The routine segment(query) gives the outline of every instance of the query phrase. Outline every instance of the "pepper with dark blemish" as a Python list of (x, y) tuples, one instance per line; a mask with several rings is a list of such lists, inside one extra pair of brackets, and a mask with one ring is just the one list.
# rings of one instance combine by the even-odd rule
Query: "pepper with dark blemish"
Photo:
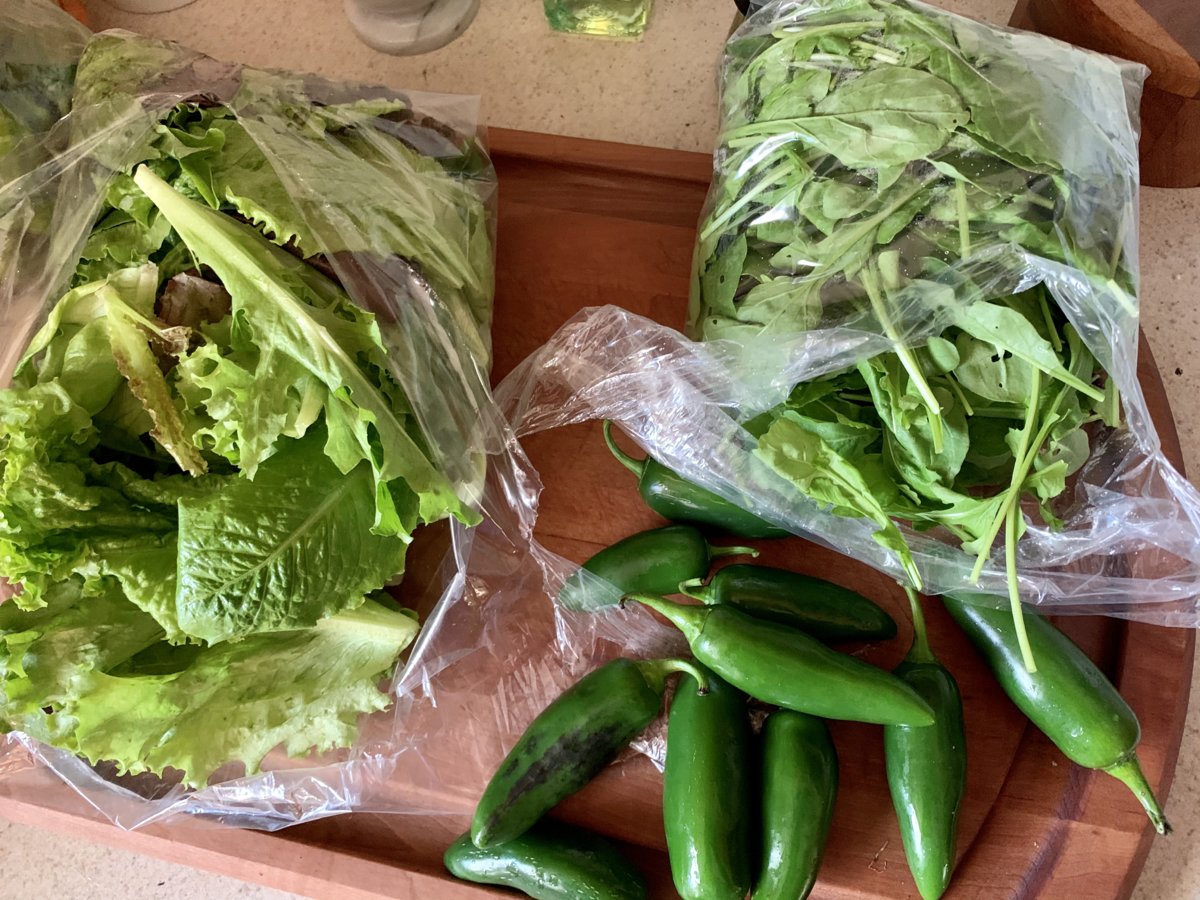
[(636, 660), (618, 658), (595, 670), (559, 696), (534, 719), (500, 765), (478, 802), (471, 828), (471, 841), (481, 849), (519, 837), (560, 801), (582, 788), (655, 718), (660, 708), (667, 678), (673, 671), (689, 671), (702, 686), (707, 681), (694, 665), (680, 659)]

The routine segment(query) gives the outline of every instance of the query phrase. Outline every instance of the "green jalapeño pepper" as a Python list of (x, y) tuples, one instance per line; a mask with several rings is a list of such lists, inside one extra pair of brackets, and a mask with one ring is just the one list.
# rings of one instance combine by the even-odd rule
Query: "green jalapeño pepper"
[(469, 834), (464, 834), (447, 849), (443, 857), (446, 868), (456, 877), (477, 883), (501, 885), (516, 889), (537, 900), (644, 900), (648, 892), (641, 875), (610, 842), (597, 835), (559, 823), (535, 825), (523, 835), (498, 846), (481, 849), (473, 845)]
[(1170, 829), (1160, 806), (1142, 772), (1136, 751), (1141, 729), (1135, 714), (1100, 670), (1068, 637), (1039, 615), (1025, 615), (1029, 644), (1038, 662), (1037, 673), (1029, 673), (1024, 666), (1012, 614), (987, 605), (991, 599), (983, 595), (962, 594), (943, 597), (947, 610), (983, 655), (999, 683), (1014, 704), (1076, 764), (1109, 773), (1127, 785), (1145, 809), (1157, 832), (1165, 835)]
[(710, 526), (738, 537), (753, 539), (787, 537), (790, 533), (771, 524), (713, 492), (684, 479), (669, 468), (649, 457), (637, 461), (618, 447), (612, 435), (612, 422), (607, 419), (604, 423), (604, 436), (609, 449), (618, 461), (637, 476), (639, 493), (647, 506), (668, 520)]
[(705, 673), (709, 690), (701, 695), (696, 682), (686, 675), (679, 680), (669, 714), (663, 797), (665, 834), (674, 884), (683, 900), (743, 900), (751, 884), (750, 849), (750, 816), (754, 807), (750, 797), (751, 733), (745, 695), (711, 673)]
[(760, 872), (751, 900), (805, 900), (815, 883), (831, 822), (838, 784), (838, 762), (836, 752), (826, 724), (820, 719), (781, 708), (771, 713), (764, 721), (762, 735), (762, 855)]
[(624, 593), (676, 593), (681, 582), (706, 576), (714, 558), (742, 554), (757, 556), (757, 551), (746, 546), (716, 547), (710, 545), (699, 530), (689, 525), (671, 525), (634, 534), (598, 552), (564, 583), (558, 598), (564, 607), (575, 610), (590, 610), (616, 605)]
[(699, 682), (705, 681), (692, 664), (681, 660), (634, 660), (618, 658), (590, 673), (558, 697), (535, 718), (499, 766), (478, 802), (470, 833), (475, 846), (485, 848), (516, 839), (561, 800), (585, 786), (607, 763), (658, 715), (667, 677), (674, 671), (694, 672)]
[(917, 691), (934, 711), (934, 725), (926, 727), (884, 726), (884, 742), (887, 777), (909, 867), (922, 898), (929, 900), (940, 897), (948, 887), (955, 862), (957, 819), (966, 781), (966, 745), (961, 696), (954, 678), (932, 653), (928, 642), (923, 614), (916, 594), (908, 589), (913, 618), (914, 639), (909, 652), (894, 673)]
[(686, 606), (656, 596), (632, 595), (628, 597), (659, 612), (681, 630), (697, 659), (727, 681), (758, 700), (824, 718), (851, 720), (877, 724), (930, 725), (935, 720), (929, 706), (911, 687), (888, 672), (831, 649), (802, 631), (751, 617), (732, 606)]
[(748, 564), (734, 564), (719, 570), (706, 586), (699, 578), (679, 584), (679, 592), (708, 604), (729, 604), (755, 617), (795, 627), (825, 642), (883, 640), (893, 638), (897, 632), (896, 623), (884, 610), (860, 594), (827, 581), (777, 568)]

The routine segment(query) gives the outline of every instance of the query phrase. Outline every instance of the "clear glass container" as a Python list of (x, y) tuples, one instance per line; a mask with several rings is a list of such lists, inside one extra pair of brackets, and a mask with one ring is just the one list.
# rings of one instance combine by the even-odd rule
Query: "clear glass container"
[(344, 0), (344, 10), (351, 25), (362, 41), (377, 50), (394, 55), (412, 55), (432, 51), (449, 43), (465, 31), (476, 15), (480, 0)]
[(640, 38), (645, 30), (652, 0), (544, 0), (546, 18), (554, 30), (569, 33), (622, 38)]

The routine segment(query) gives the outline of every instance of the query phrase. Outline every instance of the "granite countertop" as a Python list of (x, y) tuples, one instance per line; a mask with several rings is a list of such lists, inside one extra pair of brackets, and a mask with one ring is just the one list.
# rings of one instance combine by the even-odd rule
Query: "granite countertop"
[[(244, 0), (202, 0), (170, 13), (143, 15), (120, 12), (100, 0), (86, 2), (95, 28), (119, 27), (179, 41), (219, 58), (415, 89), (482, 95), (483, 121), (496, 126), (707, 152), (716, 132), (716, 58), (735, 14), (730, 0), (658, 0), (644, 41), (624, 42), (552, 34), (546, 26), (539, 0), (486, 0), (468, 31), (445, 49), (417, 57), (388, 57), (360, 44), (343, 16), (339, 0), (249, 3)], [(1141, 200), (1142, 320), (1175, 413), (1188, 470), (1200, 473), (1200, 456), (1194, 439), (1200, 432), (1200, 286), (1200, 190), (1144, 189)], [(7, 891), (14, 896), (158, 898), (283, 898), (290, 895), (175, 865), (0, 821), (0, 854)], [(1200, 895), (1200, 843), (1194, 840), (1200, 821), (1200, 688), (1194, 681), (1193, 700), (1168, 809), (1177, 834), (1156, 842), (1134, 896), (1138, 900), (1189, 900)], [(1006, 23), (1015, 0), (933, 0), (943, 7), (993, 23)]]

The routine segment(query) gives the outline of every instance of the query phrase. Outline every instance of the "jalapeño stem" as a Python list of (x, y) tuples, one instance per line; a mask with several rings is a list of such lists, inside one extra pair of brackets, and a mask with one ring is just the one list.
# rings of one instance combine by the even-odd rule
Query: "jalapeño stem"
[(695, 664), (686, 660), (675, 658), (636, 661), (635, 664), (649, 685), (661, 694), (664, 689), (666, 679), (672, 674), (677, 672), (689, 675), (696, 680), (699, 694), (706, 694), (709, 689), (708, 675)]
[(624, 466), (640, 478), (645, 470), (648, 459), (637, 460), (621, 449), (616, 443), (612, 433), (613, 421), (606, 419), (603, 423), (604, 439), (612, 455)]
[(913, 641), (906, 659), (912, 662), (921, 663), (929, 663), (936, 662), (936, 658), (932, 652), (928, 641), (927, 630), (920, 599), (911, 586), (902, 584), (909, 601), (912, 615)]

